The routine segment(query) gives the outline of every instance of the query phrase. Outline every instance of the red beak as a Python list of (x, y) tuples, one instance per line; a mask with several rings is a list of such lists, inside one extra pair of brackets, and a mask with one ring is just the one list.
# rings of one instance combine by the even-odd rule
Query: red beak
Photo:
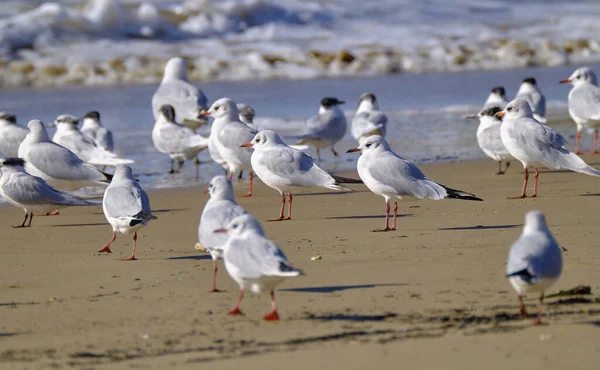
[(215, 230), (214, 229), (213, 233), (223, 233), (227, 232), (227, 229), (224, 228), (220, 228)]
[(206, 117), (211, 115), (212, 114), (207, 111), (205, 111), (200, 113), (199, 113), (198, 117)]
[(564, 80), (560, 80), (559, 83), (562, 84), (569, 83), (572, 81), (569, 79), (562, 79)]
[(502, 111), (498, 112), (495, 115), (495, 117), (500, 119), (505, 116), (505, 113)]
[(354, 148), (347, 150), (346, 153), (360, 152), (361, 150), (358, 148)]
[(253, 147), (253, 144), (251, 142), (247, 142), (245, 143), (240, 145), (240, 147)]
[(203, 193), (206, 194), (210, 193), (209, 192), (209, 189), (207, 189), (209, 188), (205, 189)]

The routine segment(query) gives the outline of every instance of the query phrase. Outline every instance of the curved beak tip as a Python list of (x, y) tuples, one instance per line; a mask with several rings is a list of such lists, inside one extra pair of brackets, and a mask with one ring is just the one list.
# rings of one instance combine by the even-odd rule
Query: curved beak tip
[(201, 111), (203, 112), (199, 112), (198, 117), (208, 117), (212, 114), (210, 112), (206, 111)]
[(358, 148), (353, 148), (349, 149), (345, 152), (348, 153), (360, 152), (360, 149)]
[(240, 147), (251, 147), (254, 145), (250, 142), (248, 142), (241, 144)]

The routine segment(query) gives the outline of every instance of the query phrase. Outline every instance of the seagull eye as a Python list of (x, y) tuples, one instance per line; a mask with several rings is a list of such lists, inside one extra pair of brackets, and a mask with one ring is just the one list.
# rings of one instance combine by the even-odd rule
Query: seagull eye
[(371, 145), (372, 144), (366, 144), (366, 146), (368, 149)]
[(512, 111), (513, 107), (512, 109), (512, 105), (511, 107), (507, 107), (507, 111), (510, 111), (508, 112)]
[(234, 228), (234, 229), (238, 227), (238, 224), (234, 224), (233, 223), (232, 228)]
[(578, 79), (582, 78), (582, 75), (577, 75), (576, 78)]
[(216, 108), (215, 106), (215, 111), (219, 110), (219, 106), (217, 106)]

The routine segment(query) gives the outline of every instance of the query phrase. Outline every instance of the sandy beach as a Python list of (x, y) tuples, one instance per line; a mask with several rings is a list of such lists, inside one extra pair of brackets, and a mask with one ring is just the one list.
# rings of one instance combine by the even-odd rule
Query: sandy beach
[[(233, 318), (225, 313), (236, 301), (239, 290), (220, 263), (217, 285), (226, 292), (208, 295), (213, 270), (210, 257), (195, 250), (198, 220), (206, 198), (201, 187), (150, 191), (151, 204), (158, 219), (140, 232), (136, 262), (121, 261), (130, 254), (132, 239), (119, 234), (111, 255), (95, 253), (112, 235), (100, 207), (63, 209), (58, 217), (35, 217), (31, 229), (11, 229), (23, 219), (23, 211), (7, 205), (0, 208), (1, 245), (0, 250), (0, 369), (82, 368), (165, 369), (304, 369), (308, 368), (381, 369), (597, 369), (600, 358), (600, 255), (597, 220), (600, 179), (576, 173), (542, 170), (538, 199), (506, 200), (506, 196), (519, 195), (524, 171), (516, 162), (504, 176), (495, 176), (496, 164), (489, 160), (425, 165), (421, 167), (427, 176), (448, 186), (477, 194), (484, 202), (448, 200), (439, 201), (407, 199), (399, 203), (398, 231), (374, 234), (369, 230), (383, 226), (384, 201), (361, 185), (352, 186), (357, 192), (340, 194), (311, 188), (294, 197), (294, 221), (263, 224), (266, 232), (307, 275), (284, 282), (277, 292), (281, 322), (264, 322), (261, 317), (271, 309), (268, 296), (247, 296), (241, 307), (247, 316)], [(517, 298), (504, 276), (508, 249), (520, 234), (525, 212), (532, 209), (543, 211), (558, 242), (565, 248), (563, 274), (550, 293), (583, 285), (591, 285), (592, 295), (546, 299), (544, 325), (532, 327), (537, 296), (526, 299), (531, 318), (518, 318)], [(254, 197), (238, 202), (261, 220), (277, 216), (279, 209), (279, 194), (259, 183)], [(600, 156), (583, 156), (588, 163), (600, 167)], [(246, 184), (235, 184), (238, 193), (246, 192)]]

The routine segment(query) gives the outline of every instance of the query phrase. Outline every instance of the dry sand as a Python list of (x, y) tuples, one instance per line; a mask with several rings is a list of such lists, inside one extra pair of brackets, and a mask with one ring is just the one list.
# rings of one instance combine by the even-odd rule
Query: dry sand
[[(398, 231), (386, 233), (369, 232), (383, 224), (384, 201), (358, 185), (354, 194), (329, 194), (313, 188), (294, 198), (294, 221), (264, 224), (268, 236), (275, 240), (296, 266), (306, 271), (306, 276), (286, 281), (277, 292), (281, 322), (263, 322), (260, 318), (270, 310), (269, 297), (247, 296), (243, 303), (244, 318), (225, 315), (236, 299), (239, 291), (221, 266), (217, 284), (225, 293), (209, 294), (212, 260), (194, 249), (199, 216), (206, 197), (199, 188), (151, 191), (151, 204), (160, 218), (141, 231), (136, 262), (120, 261), (130, 253), (131, 238), (119, 234), (111, 256), (94, 253), (112, 236), (100, 208), (74, 208), (61, 211), (60, 217), (35, 217), (32, 229), (11, 229), (22, 220), (22, 211), (10, 206), (1, 207), (0, 369), (78, 368), (93, 369), (117, 368), (304, 369), (374, 369), (597, 369), (600, 358), (600, 257), (598, 218), (600, 179), (579, 174), (546, 171), (541, 174), (540, 199), (506, 200), (506, 196), (519, 194), (523, 174), (516, 162), (506, 176), (493, 176), (496, 166), (491, 160), (421, 166), (428, 176), (446, 185), (476, 193), (485, 202), (412, 200), (400, 201)], [(580, 284), (591, 285), (593, 295), (547, 300), (544, 326), (532, 327), (533, 318), (517, 318), (517, 300), (504, 276), (508, 248), (521, 232), (524, 213), (531, 209), (543, 210), (559, 243), (565, 247), (563, 276), (551, 290), (568, 289)], [(259, 219), (275, 217), (279, 208), (279, 194), (259, 183), (255, 197), (238, 201)], [(535, 296), (526, 300), (531, 312), (535, 312)], [(586, 157), (589, 163), (600, 162), (600, 157)], [(311, 261), (317, 254), (323, 259)]]

